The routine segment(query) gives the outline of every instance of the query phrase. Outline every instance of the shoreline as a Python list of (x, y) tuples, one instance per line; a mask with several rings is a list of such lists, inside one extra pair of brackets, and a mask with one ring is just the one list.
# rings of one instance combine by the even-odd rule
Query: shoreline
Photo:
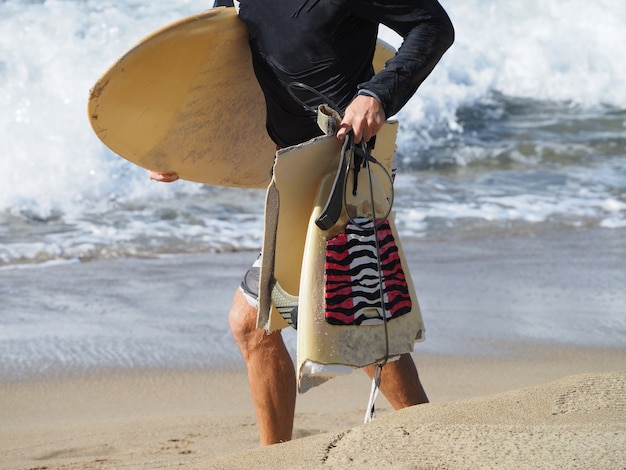
[[(233, 293), (257, 252), (241, 252), (167, 256), (156, 258), (128, 258), (3, 271), (0, 302), (10, 315), (0, 316), (0, 380), (107, 368), (199, 369), (243, 364), (229, 332), (227, 316)], [(453, 241), (402, 241), (426, 326), (426, 341), (415, 346), (418, 354), (515, 355), (510, 346), (518, 343), (557, 344), (587, 347), (621, 347), (626, 337), (626, 319), (623, 314), (626, 303), (626, 272), (622, 260), (626, 258), (626, 230), (583, 229), (569, 232)], [(290, 329), (285, 335), (290, 352), (295, 352), (295, 334)]]
[[(417, 365), (421, 362), (433, 368), (441, 366), (458, 368), (459, 372), (469, 364), (478, 363), (488, 365), (519, 364), (554, 366), (561, 372), (575, 374), (579, 373), (581, 367), (589, 366), (592, 371), (605, 370), (601, 367), (603, 360), (610, 364), (626, 356), (626, 342), (623, 347), (548, 343), (531, 341), (510, 343), (506, 345), (506, 352), (498, 340), (485, 345), (487, 353), (459, 353), (420, 351), (420, 343), (416, 343), (412, 355)], [(233, 377), (246, 374), (244, 361), (237, 358), (232, 364), (212, 365), (204, 367), (193, 366), (183, 367), (174, 366), (143, 367), (105, 366), (80, 369), (52, 370), (48, 373), (30, 374), (20, 377), (0, 377), (0, 389), (80, 382), (103, 381), (109, 378), (116, 380), (121, 378), (193, 376), (202, 376)], [(360, 374), (359, 369), (353, 369), (353, 372), (336, 376), (340, 378)], [(468, 398), (464, 396), (443, 395), (445, 399)], [(577, 359), (571, 365), (567, 365), (566, 357)], [(295, 352), (290, 352), (295, 368)], [(499, 355), (492, 353), (492, 348), (500, 351)], [(551, 379), (550, 374), (545, 374), (546, 379)], [(314, 391), (324, 386), (313, 387)], [(623, 366), (626, 371), (626, 361)]]

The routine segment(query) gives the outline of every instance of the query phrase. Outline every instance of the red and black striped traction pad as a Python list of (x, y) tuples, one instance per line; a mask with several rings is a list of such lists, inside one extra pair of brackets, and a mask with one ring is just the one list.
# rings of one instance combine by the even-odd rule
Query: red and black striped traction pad
[[(334, 325), (376, 325), (384, 323), (380, 297), (381, 293), (378, 260), (376, 254), (375, 234), (372, 221), (356, 219), (356, 224), (348, 223), (344, 232), (328, 239), (326, 243), (325, 280), (325, 314), (327, 322)], [(384, 220), (377, 228), (383, 279), (384, 309), (387, 320), (391, 320), (410, 312), (412, 308), (412, 302), (397, 245), (388, 220)]]

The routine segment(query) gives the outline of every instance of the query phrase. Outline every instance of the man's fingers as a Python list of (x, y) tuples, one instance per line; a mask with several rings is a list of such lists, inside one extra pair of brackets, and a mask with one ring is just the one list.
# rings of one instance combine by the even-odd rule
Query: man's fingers
[(359, 144), (362, 138), (367, 138), (367, 124), (364, 120), (355, 118), (351, 116), (346, 115), (340, 125), (339, 129), (337, 133), (337, 137), (340, 141), (344, 141), (346, 136), (351, 132), (353, 133), (354, 143)]
[(363, 140), (367, 143), (376, 133), (377, 129), (371, 129), (367, 124), (367, 123), (359, 125), (350, 126), (349, 124), (342, 123), (336, 135), (339, 140), (343, 142), (350, 131), (353, 131), (354, 144), (359, 144)]
[(149, 171), (149, 179), (160, 182), (173, 182), (179, 179), (179, 178), (178, 174), (173, 172), (171, 173), (162, 173), (154, 171)]
[(374, 98), (367, 96), (357, 96), (347, 108), (337, 133), (337, 138), (341, 141), (345, 140), (345, 136), (352, 130), (355, 143), (359, 143), (363, 140), (367, 142), (380, 130), (385, 120), (385, 115), (381, 104)]
[(348, 125), (341, 124), (336, 134), (336, 137), (342, 142), (344, 141), (347, 135), (350, 131), (351, 130)]

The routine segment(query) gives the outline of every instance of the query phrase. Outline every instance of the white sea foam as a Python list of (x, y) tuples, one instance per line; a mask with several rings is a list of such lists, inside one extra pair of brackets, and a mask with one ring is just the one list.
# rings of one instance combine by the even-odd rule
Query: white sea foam
[[(446, 127), (453, 133), (462, 130), (456, 116), (458, 108), (485, 99), (493, 90), (511, 96), (545, 100), (567, 101), (591, 107), (606, 104), (622, 109), (626, 108), (626, 63), (621, 59), (626, 20), (626, 3), (619, 0), (601, 0), (594, 2), (579, 0), (504, 2), (493, 0), (450, 0), (443, 2), (455, 26), (456, 42), (400, 116), (404, 120), (415, 121), (417, 128)], [(398, 47), (400, 41), (395, 34), (383, 30), (381, 36)], [(423, 138), (428, 142), (428, 132), (424, 132)]]
[(110, 200), (141, 195), (153, 197), (163, 196), (168, 188), (144, 184), (145, 173), (112, 156), (95, 137), (86, 118), (86, 101), (89, 88), (114, 59), (141, 36), (171, 20), (198, 10), (201, 2), (177, 2), (176, 7), (166, 7), (169, 2), (69, 2), (52, 0), (41, 3), (4, 2), (0, 6), (0, 126), (2, 134), (0, 141), (0, 157), (9, 176), (0, 187), (0, 208), (14, 212), (31, 211), (46, 219), (56, 210), (61, 210), (66, 214), (83, 213), (86, 206), (100, 206), (97, 210), (102, 211)]

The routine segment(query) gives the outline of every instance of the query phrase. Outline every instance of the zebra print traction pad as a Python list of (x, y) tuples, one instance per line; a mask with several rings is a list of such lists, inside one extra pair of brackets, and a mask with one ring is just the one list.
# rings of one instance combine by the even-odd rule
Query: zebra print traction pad
[[(326, 245), (325, 284), (325, 317), (327, 322), (334, 325), (375, 325), (392, 320), (411, 311), (412, 303), (406, 279), (395, 240), (388, 220), (383, 221), (377, 228), (376, 235), (371, 220), (356, 221), (360, 225), (348, 224), (345, 231), (327, 240)], [(382, 307), (381, 294), (383, 293), (384, 311)], [(378, 247), (375, 241), (378, 237)]]

